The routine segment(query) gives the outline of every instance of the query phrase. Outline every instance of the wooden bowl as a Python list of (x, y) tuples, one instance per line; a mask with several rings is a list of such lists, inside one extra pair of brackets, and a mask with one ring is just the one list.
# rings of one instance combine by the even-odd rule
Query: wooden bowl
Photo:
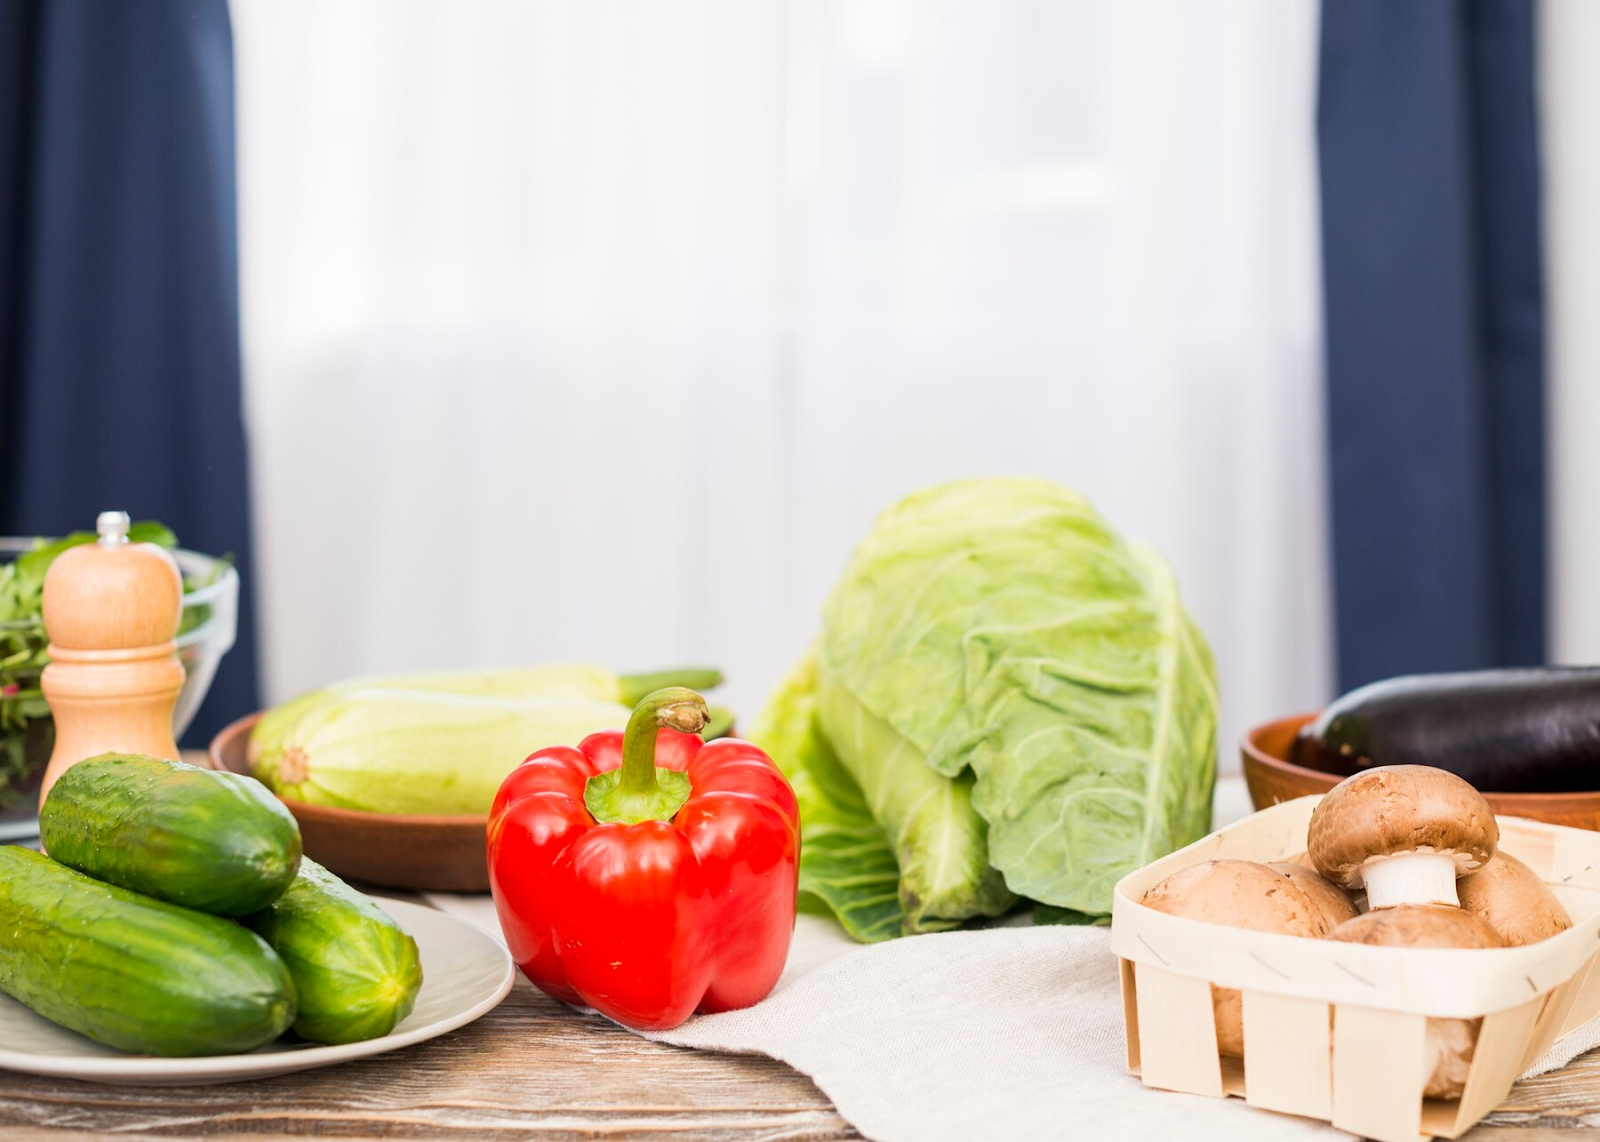
[[(1340, 776), (1297, 765), (1289, 760), (1296, 733), (1317, 715), (1302, 714), (1259, 725), (1244, 736), (1240, 746), (1244, 774), (1253, 804), (1257, 810), (1306, 795), (1325, 793), (1341, 780)], [(1552, 793), (1499, 793), (1480, 789), (1497, 815), (1506, 815), (1600, 832), (1600, 791)]]
[[(342, 878), (373, 886), (419, 891), (486, 892), (489, 888), (486, 855), (487, 815), (412, 816), (372, 813), (310, 804), (280, 798), (298, 821), (306, 854)], [(251, 730), (261, 716), (258, 712), (236, 721), (220, 732), (210, 744), (209, 757), (214, 768), (250, 775), (246, 751)]]

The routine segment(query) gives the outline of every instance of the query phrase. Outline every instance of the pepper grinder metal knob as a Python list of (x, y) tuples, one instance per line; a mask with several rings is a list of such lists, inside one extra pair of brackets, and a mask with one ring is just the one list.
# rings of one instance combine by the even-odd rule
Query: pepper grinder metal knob
[(182, 577), (172, 556), (156, 544), (128, 542), (129, 516), (123, 512), (103, 512), (97, 519), (98, 542), (67, 549), (53, 561), (44, 581), (42, 606), (50, 660), (40, 682), (55, 723), (55, 744), (41, 787), (40, 804), (62, 772), (79, 761), (107, 752), (137, 753), (177, 760), (178, 752), (173, 732), (173, 711), (186, 676), (174, 642), (182, 610)]

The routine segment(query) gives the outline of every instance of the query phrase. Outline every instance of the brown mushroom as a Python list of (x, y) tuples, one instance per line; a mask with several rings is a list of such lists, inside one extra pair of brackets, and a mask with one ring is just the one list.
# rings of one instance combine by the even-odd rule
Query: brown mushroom
[[(1504, 940), (1484, 921), (1472, 913), (1453, 907), (1434, 905), (1403, 905), (1365, 913), (1336, 927), (1328, 938), (1336, 941), (1395, 947), (1481, 949), (1504, 947)], [(1458, 1099), (1465, 1087), (1482, 1019), (1428, 1018), (1426, 1029), (1424, 1073), (1428, 1076), (1423, 1093), (1428, 1097)]]
[(1340, 924), (1358, 915), (1359, 911), (1349, 896), (1339, 887), (1308, 866), (1293, 862), (1273, 862), (1267, 866), (1286, 878), (1303, 892), (1322, 916), (1329, 931)]
[(1481, 869), (1495, 854), (1499, 830), (1489, 804), (1471, 785), (1447, 771), (1427, 766), (1399, 765), (1372, 768), (1346, 779), (1325, 795), (1312, 814), (1308, 832), (1308, 853), (1320, 873), (1346, 889), (1366, 889), (1370, 909), (1378, 910), (1404, 904), (1458, 904), (1456, 879)]
[(1457, 886), (1461, 908), (1478, 916), (1497, 932), (1509, 947), (1540, 942), (1572, 927), (1571, 918), (1548, 886), (1524, 863), (1502, 850), (1480, 870), (1459, 880)]
[[(1143, 904), (1162, 912), (1204, 922), (1245, 929), (1316, 938), (1324, 937), (1330, 929), (1320, 909), (1289, 879), (1265, 865), (1249, 861), (1225, 859), (1189, 866), (1157, 883), (1143, 896)], [(1212, 987), (1219, 1054), (1237, 1057), (1243, 1056), (1242, 1002), (1239, 990)]]

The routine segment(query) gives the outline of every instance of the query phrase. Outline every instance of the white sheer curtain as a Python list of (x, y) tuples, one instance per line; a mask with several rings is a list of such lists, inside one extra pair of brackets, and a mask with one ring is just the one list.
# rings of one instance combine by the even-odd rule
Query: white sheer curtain
[(1081, 489), (1121, 528), (1167, 554), (1221, 662), (1225, 730), (1324, 700), (1330, 677), (1318, 399), (1319, 342), (1313, 136), (1315, 0), (1060, 3), (1056, 0), (613, 2), (502, 0), (237, 0), (245, 321), (270, 698), (355, 672), (580, 658), (633, 669), (704, 660), (729, 670), (731, 699), (749, 714), (812, 634), (825, 592), (875, 512), (918, 485), (977, 472), (1037, 472)]
[(1600, 515), (1594, 510), (1600, 485), (1600, 454), (1593, 445), (1600, 423), (1600, 330), (1593, 319), (1600, 302), (1600, 212), (1595, 209), (1600, 183), (1600, 78), (1593, 66), (1593, 51), (1600, 42), (1600, 6), (1575, 0), (1542, 0), (1538, 12), (1538, 63), (1543, 165), (1549, 407), (1551, 563), (1550, 652), (1553, 661), (1600, 664)]

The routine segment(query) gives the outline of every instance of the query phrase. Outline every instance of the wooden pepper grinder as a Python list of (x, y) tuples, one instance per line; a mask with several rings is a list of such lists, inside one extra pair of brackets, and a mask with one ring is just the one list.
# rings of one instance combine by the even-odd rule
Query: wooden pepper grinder
[(107, 752), (137, 753), (176, 760), (179, 756), (173, 732), (173, 711), (185, 678), (174, 641), (181, 614), (183, 592), (181, 574), (171, 555), (156, 544), (128, 542), (129, 516), (123, 512), (102, 512), (97, 520), (98, 541), (67, 549), (53, 561), (44, 581), (42, 604), (50, 660), (40, 682), (55, 722), (55, 745), (42, 782), (40, 803), (64, 771), (81, 760)]

